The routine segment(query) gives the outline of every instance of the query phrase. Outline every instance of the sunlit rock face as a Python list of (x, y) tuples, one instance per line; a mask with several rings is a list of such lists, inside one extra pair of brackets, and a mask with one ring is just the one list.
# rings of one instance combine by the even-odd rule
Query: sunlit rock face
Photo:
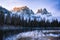
[(30, 9), (26, 6), (21, 6), (23, 7), (15, 7), (14, 6), (13, 11), (19, 11), (27, 9)]
[(24, 14), (22, 15), (27, 14), (29, 15), (34, 14), (34, 12), (26, 6), (21, 6), (23, 7), (14, 7), (12, 11), (13, 12), (19, 14)]
[(38, 9), (37, 12), (38, 13), (42, 13), (42, 9)]

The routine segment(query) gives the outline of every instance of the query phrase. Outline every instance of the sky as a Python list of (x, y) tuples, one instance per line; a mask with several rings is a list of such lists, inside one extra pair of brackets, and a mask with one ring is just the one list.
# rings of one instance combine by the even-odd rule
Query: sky
[(14, 6), (15, 7), (26, 6), (33, 10), (36, 14), (37, 10), (43, 8), (41, 9), (45, 8), (55, 16), (60, 16), (60, 0), (0, 0), (0, 6), (1, 6), (9, 10), (12, 10)]

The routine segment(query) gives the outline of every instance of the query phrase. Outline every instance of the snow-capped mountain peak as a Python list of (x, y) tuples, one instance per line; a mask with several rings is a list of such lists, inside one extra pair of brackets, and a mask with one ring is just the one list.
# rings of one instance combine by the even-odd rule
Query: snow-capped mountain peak
[(42, 11), (42, 14), (49, 14), (49, 13), (46, 9), (45, 7)]
[(23, 7), (15, 7), (14, 6), (13, 11), (18, 11), (16, 12), (23, 10), (30, 9), (26, 6), (21, 6)]
[(22, 6), (24, 7), (14, 7), (12, 11), (13, 13), (22, 14), (26, 14), (31, 15), (29, 14), (34, 14), (34, 12), (26, 6)]
[[(39, 9), (37, 13), (35, 15), (33, 11), (26, 6), (22, 6), (24, 7), (17, 7), (13, 8), (13, 11), (11, 11), (10, 16), (11, 17), (14, 15), (20, 16), (21, 18), (24, 17), (25, 21), (27, 19), (28, 21), (30, 17), (30, 20), (34, 20), (36, 18), (37, 21), (43, 20), (47, 20), (45, 21), (49, 20), (53, 20), (54, 19), (55, 20), (51, 13), (49, 13), (44, 7), (43, 11), (42, 9)], [(2, 7), (0, 7), (1, 12), (2, 10), (4, 13), (8, 13), (9, 11)], [(3, 11), (5, 11), (7, 12), (5, 12)]]
[(49, 13), (46, 8), (42, 9), (38, 9), (37, 13), (45, 14), (49, 14)]
[(53, 19), (55, 19), (52, 15), (52, 14), (48, 12), (46, 8), (42, 9), (38, 9), (37, 13), (36, 14), (30, 9), (26, 6), (22, 6), (24, 7), (17, 7), (13, 8), (12, 14), (13, 13), (14, 13), (20, 16), (22, 18), (23, 16), (25, 21), (27, 19), (28, 21), (30, 17), (30, 20), (34, 20), (36, 18), (37, 21), (45, 20), (45, 21), (49, 20), (51, 23)]
[(37, 12), (38, 13), (42, 13), (42, 9), (38, 9)]

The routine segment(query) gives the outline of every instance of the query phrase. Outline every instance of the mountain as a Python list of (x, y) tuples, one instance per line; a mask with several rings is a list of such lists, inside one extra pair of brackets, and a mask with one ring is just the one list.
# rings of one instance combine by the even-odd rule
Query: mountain
[(48, 12), (46, 8), (42, 9), (38, 9), (37, 13), (36, 14), (44, 15), (48, 16), (52, 16), (53, 15), (49, 12)]
[(37, 12), (38, 13), (42, 13), (42, 9), (38, 9)]
[(48, 12), (46, 8), (42, 9), (38, 9), (37, 13), (35, 13), (30, 9), (26, 6), (18, 7), (14, 7), (12, 11), (10, 11), (0, 6), (0, 11), (1, 11), (5, 14), (10, 14), (11, 18), (14, 14), (15, 15), (22, 17), (20, 18), (25, 17), (23, 18), (29, 20), (30, 17), (31, 20), (35, 20), (33, 19), (36, 18), (36, 20), (43, 20), (41, 19), (46, 20), (56, 20), (56, 19), (52, 14)]
[[(57, 26), (57, 24), (59, 25), (57, 18), (53, 16), (50, 12), (48, 12), (46, 8), (42, 9), (39, 9), (37, 13), (35, 13), (30, 9), (26, 6), (22, 6), (24, 7), (16, 7), (12, 9), (14, 10), (10, 11), (2, 7), (0, 7), (0, 20), (1, 18), (0, 24), (5, 24), (3, 23), (8, 24), (15, 25), (28, 26), (46, 26), (53, 25), (51, 26)], [(43, 24), (42, 25), (42, 23), (43, 23)], [(53, 24), (50, 24), (51, 23)], [(50, 25), (47, 25), (48, 24)], [(55, 25), (55, 24), (56, 24), (56, 25)]]
[(35, 16), (33, 17), (36, 17), (38, 22), (38, 20), (43, 20), (48, 21), (48, 19), (51, 23), (53, 20), (56, 20), (56, 16), (55, 18), (50, 12), (48, 12), (46, 8), (42, 9), (38, 9), (37, 13), (33, 15)]
[(48, 12), (45, 7), (42, 11), (42, 14), (48, 14)]
[(10, 13), (10, 11), (6, 9), (1, 6), (0, 7), (0, 11), (1, 11), (5, 14), (6, 14)]
[(25, 14), (31, 15), (29, 14), (34, 14), (34, 12), (26, 6), (21, 6), (23, 7), (14, 7), (12, 11), (16, 13), (22, 14), (20, 13)]
[(26, 6), (22, 6), (24, 7), (14, 7), (12, 11), (12, 13), (16, 14), (22, 18), (23, 16), (25, 21), (27, 19), (28, 21), (30, 17), (30, 20), (34, 20), (36, 18), (37, 21), (45, 20), (45, 21), (49, 20), (51, 23), (53, 20), (57, 20), (56, 19), (52, 14), (48, 12), (46, 8), (42, 9), (38, 9), (37, 13), (35, 13), (30, 9)]
[(4, 14), (4, 18), (5, 17), (11, 13), (12, 13), (12, 12), (1, 6), (0, 7), (0, 14)]
[(8, 14), (9, 16), (11, 12), (12, 14), (12, 12), (1, 6), (0, 7), (0, 14), (2, 11), (2, 14), (4, 14), (5, 19)]
[[(11, 18), (10, 14), (12, 14), (12, 12), (1, 6), (0, 7), (0, 23), (3, 22), (1, 23), (10, 22), (11, 22)], [(4, 21), (2, 21), (2, 20), (3, 20)]]
[(23, 7), (15, 7), (14, 6), (13, 11), (17, 11), (18, 12), (22, 10), (25, 10), (30, 9), (26, 6), (21, 6)]
[(37, 13), (46, 14), (50, 14), (47, 10), (46, 8), (42, 9), (38, 9), (37, 12)]
[(23, 7), (14, 7), (12, 11), (11, 11), (13, 16), (13, 14), (20, 16), (21, 20), (23, 16), (25, 21), (27, 19), (28, 20), (30, 16), (31, 18), (31, 15), (34, 15), (34, 12), (26, 6), (21, 6)]

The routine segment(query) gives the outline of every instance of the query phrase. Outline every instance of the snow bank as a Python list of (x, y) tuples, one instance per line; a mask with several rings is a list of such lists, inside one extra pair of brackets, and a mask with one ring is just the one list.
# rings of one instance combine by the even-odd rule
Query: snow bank
[(60, 35), (60, 34), (51, 34), (53, 33), (47, 34), (46, 35), (41, 31), (36, 31), (38, 30), (34, 31), (33, 31), (20, 33), (17, 35), (16, 40), (20, 39), (21, 40), (20, 38), (24, 39), (24, 38), (28, 39), (26, 38), (31, 38), (31, 40), (36, 40), (34, 39), (41, 40), (49, 40), (45, 37), (59, 37)]

